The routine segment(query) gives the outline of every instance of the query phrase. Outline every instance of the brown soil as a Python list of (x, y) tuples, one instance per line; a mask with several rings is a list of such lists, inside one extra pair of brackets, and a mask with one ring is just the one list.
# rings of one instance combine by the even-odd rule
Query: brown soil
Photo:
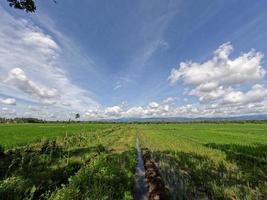
[(168, 200), (167, 190), (166, 189), (163, 181), (161, 177), (158, 169), (154, 161), (151, 157), (151, 155), (149, 151), (145, 151), (144, 155), (143, 153), (144, 166), (145, 170), (145, 174), (147, 185), (149, 196), (148, 200)]

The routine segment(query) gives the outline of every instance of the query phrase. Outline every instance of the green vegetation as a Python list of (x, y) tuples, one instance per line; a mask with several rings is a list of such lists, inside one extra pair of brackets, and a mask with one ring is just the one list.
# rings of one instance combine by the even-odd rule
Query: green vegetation
[(149, 149), (159, 166), (165, 182), (173, 196), (173, 199), (178, 198), (194, 199), (206, 197), (212, 199), (262, 199), (267, 198), (267, 124), (205, 124), (196, 123), (192, 124), (171, 124), (167, 125), (163, 124), (145, 126), (145, 125), (139, 126), (139, 135), (143, 148)]
[(152, 157), (156, 162), (163, 180), (173, 199), (266, 199), (267, 195), (267, 123), (201, 123), (167, 124), (141, 124), (75, 123), (40, 123), (35, 124), (0, 124), (0, 199), (49, 199), (53, 200), (70, 199), (133, 199), (133, 188), (136, 159), (135, 142), (138, 136), (143, 151), (150, 152)]
[(30, 123), (23, 123), (21, 124), (0, 124), (0, 143), (5, 149), (9, 149), (15, 147), (20, 146), (31, 143), (40, 141), (44, 138), (51, 138), (55, 139), (57, 137), (76, 134), (82, 132), (86, 132), (90, 131), (90, 132), (98, 130), (102, 130), (106, 128), (112, 127), (112, 124), (106, 124), (88, 123), (90, 124), (84, 123), (70, 123), (72, 124), (64, 123), (34, 123), (36, 124)]
[(19, 148), (7, 150), (1, 155), (0, 162), (0, 199), (107, 199), (107, 197), (112, 197), (112, 199), (132, 199), (132, 190), (134, 181), (133, 176), (135, 169), (135, 153), (134, 144), (135, 134), (123, 127), (118, 126), (114, 126), (103, 130), (98, 130), (90, 132), (82, 131), (79, 133), (63, 136), (56, 139), (45, 140)]

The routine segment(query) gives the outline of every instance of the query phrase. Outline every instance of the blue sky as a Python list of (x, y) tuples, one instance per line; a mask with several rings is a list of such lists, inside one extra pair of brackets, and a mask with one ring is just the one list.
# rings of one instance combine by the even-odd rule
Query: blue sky
[[(59, 119), (71, 117), (75, 112), (80, 112), (84, 119), (123, 117), (180, 116), (212, 116), (266, 113), (267, 109), (266, 96), (265, 57), (267, 50), (267, 2), (263, 0), (254, 1), (244, 0), (236, 0), (216, 1), (212, 0), (194, 1), (185, 0), (125, 1), (120, 0), (110, 1), (79, 1), (69, 0), (55, 4), (51, 1), (37, 1), (37, 11), (32, 15), (10, 8), (5, 1), (0, 1), (0, 53), (0, 100), (1, 115), (9, 117), (20, 116), (29, 116)], [(181, 69), (181, 62), (185, 63), (185, 69)], [(219, 54), (214, 52), (220, 48)]]

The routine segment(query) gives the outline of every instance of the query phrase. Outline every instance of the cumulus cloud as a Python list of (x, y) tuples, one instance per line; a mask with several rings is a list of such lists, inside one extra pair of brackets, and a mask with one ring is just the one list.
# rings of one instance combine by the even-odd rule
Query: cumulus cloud
[(99, 115), (97, 107), (96, 109), (90, 109), (86, 110), (85, 115), (86, 118), (93, 119), (101, 118), (102, 116)]
[(15, 69), (10, 70), (8, 77), (4, 82), (5, 82), (14, 86), (26, 93), (28, 93), (40, 98), (41, 99), (47, 99), (56, 97), (58, 95), (58, 91), (54, 88), (47, 88), (29, 79), (29, 78), (22, 69), (18, 68), (13, 68)]
[[(187, 88), (186, 94), (197, 97), (201, 103), (220, 102), (223, 104), (238, 103), (249, 104), (247, 103), (262, 101), (266, 96), (266, 90), (263, 85), (255, 84), (263, 79), (266, 73), (265, 69), (261, 65), (263, 57), (263, 54), (254, 50), (242, 54), (238, 57), (234, 59), (228, 58), (234, 49), (231, 43), (229, 42), (220, 45), (218, 49), (214, 51), (214, 55), (212, 59), (202, 63), (191, 62), (181, 62), (179, 67), (172, 69), (169, 77), (168, 78), (172, 85), (178, 81), (182, 81)], [(246, 89), (240, 90), (241, 86), (245, 86)], [(252, 89), (248, 89), (250, 85)]]
[(106, 116), (120, 117), (119, 116), (121, 115), (122, 109), (120, 106), (111, 106), (113, 107), (109, 107), (105, 108), (105, 111), (104, 112)]
[(261, 65), (263, 54), (254, 50), (248, 52), (241, 55), (233, 60), (228, 57), (233, 50), (233, 46), (229, 42), (220, 46), (214, 53), (214, 57), (210, 60), (203, 63), (189, 62), (181, 62), (179, 68), (172, 69), (169, 79), (171, 83), (175, 83), (179, 80), (183, 80), (185, 84), (194, 85), (201, 85), (210, 84), (211, 87), (217, 84), (222, 85), (232, 85), (239, 84), (261, 80), (264, 76), (266, 72)]
[(263, 101), (267, 94), (267, 89), (262, 86), (263, 85), (255, 84), (250, 90), (246, 92), (236, 91), (232, 91), (228, 93), (224, 96), (224, 103), (235, 104), (233, 103), (240, 104), (245, 104), (250, 103)]
[(128, 109), (125, 113), (125, 117), (143, 117), (146, 113), (145, 109), (143, 107), (139, 106), (135, 107), (132, 107)]
[(223, 96), (230, 90), (231, 90), (230, 88), (226, 89), (222, 86), (216, 87), (212, 89), (209, 90), (205, 89), (203, 91), (202, 85), (200, 85), (193, 89), (187, 94), (198, 97), (201, 102), (207, 102), (218, 99), (219, 98)]
[[(81, 120), (96, 120), (107, 119), (130, 118), (162, 117), (212, 117), (231, 116), (253, 114), (257, 114), (266, 113), (267, 109), (267, 100), (258, 101), (261, 97), (262, 90), (263, 88), (259, 85), (255, 85), (250, 91), (245, 93), (239, 94), (233, 94), (226, 98), (223, 103), (201, 104), (194, 103), (192, 104), (189, 103), (185, 105), (177, 105), (172, 103), (160, 102), (151, 102), (146, 105), (142, 106), (124, 107), (120, 105), (108, 107), (97, 107), (85, 110), (84, 112), (79, 112), (81, 115)], [(68, 112), (70, 113), (54, 111), (47, 112), (40, 109), (37, 113), (35, 108), (31, 108), (26, 112), (32, 116), (36, 116), (38, 112), (38, 116), (47, 119), (55, 120), (66, 119), (74, 119), (75, 112)], [(252, 95), (256, 95), (255, 99), (252, 101), (250, 97)], [(236, 95), (238, 97), (232, 97)], [(243, 103), (245, 100), (246, 104)], [(151, 104), (153, 105), (151, 108)]]
[(152, 117), (171, 116), (172, 112), (175, 105), (171, 104), (174, 102), (170, 101), (173, 97), (169, 97), (169, 102), (166, 102), (166, 99), (160, 102), (151, 102), (146, 105), (142, 106), (137, 106), (129, 107), (124, 105), (120, 105), (109, 107), (97, 107), (94, 109), (90, 109), (86, 110), (84, 116), (88, 119), (93, 119), (114, 118), (125, 118), (142, 117), (140, 118), (147, 117)]
[(13, 98), (8, 98), (4, 99), (0, 99), (0, 103), (2, 104), (9, 105), (16, 105), (16, 100)]
[(156, 102), (150, 102), (148, 106), (150, 107), (148, 108), (155, 109), (159, 107), (159, 104)]
[(198, 117), (231, 116), (251, 114), (256, 114), (263, 113), (267, 112), (267, 102), (265, 98), (267, 91), (262, 85), (256, 84), (255, 83), (249, 91), (245, 92), (229, 91), (222, 101), (208, 104), (188, 103), (185, 105), (178, 105), (173, 102), (174, 97), (170, 97), (158, 102), (153, 101), (143, 106), (135, 106), (131, 107), (115, 106), (105, 108), (103, 107), (98, 107), (94, 109), (90, 109), (85, 112), (85, 119), (91, 119), (89, 120), (100, 119), (131, 118), (161, 117)]

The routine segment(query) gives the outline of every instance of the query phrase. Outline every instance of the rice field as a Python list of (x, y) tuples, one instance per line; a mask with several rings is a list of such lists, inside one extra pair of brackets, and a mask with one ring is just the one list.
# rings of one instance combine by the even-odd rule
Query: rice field
[(194, 123), (192, 124), (166, 125), (166, 124), (143, 126), (139, 127), (139, 137), (142, 144), (142, 148), (150, 151), (160, 170), (165, 183), (168, 188), (171, 195), (171, 199), (266, 199), (267, 195), (267, 124), (240, 124), (236, 123), (222, 124), (208, 124)]
[[(75, 123), (71, 124), (59, 123), (50, 123), (46, 124), (0, 124), (0, 199), (108, 199), (135, 199), (134, 188), (137, 153), (135, 146), (138, 137), (143, 155), (150, 155), (158, 170), (164, 184), (167, 199), (266, 199), (267, 195), (267, 123), (189, 123), (167, 124), (131, 124), (93, 123)], [(148, 199), (152, 199), (149, 195)]]
[(76, 134), (82, 132), (90, 132), (107, 128), (112, 127), (112, 124), (99, 124), (95, 123), (91, 124), (70, 123), (47, 123), (43, 124), (35, 123), (37, 124), (31, 123), (27, 124), (26, 122), (22, 124), (0, 124), (0, 144), (5, 148), (10, 148), (25, 145), (30, 143), (37, 142), (44, 138), (50, 138), (50, 139), (62, 136)]

